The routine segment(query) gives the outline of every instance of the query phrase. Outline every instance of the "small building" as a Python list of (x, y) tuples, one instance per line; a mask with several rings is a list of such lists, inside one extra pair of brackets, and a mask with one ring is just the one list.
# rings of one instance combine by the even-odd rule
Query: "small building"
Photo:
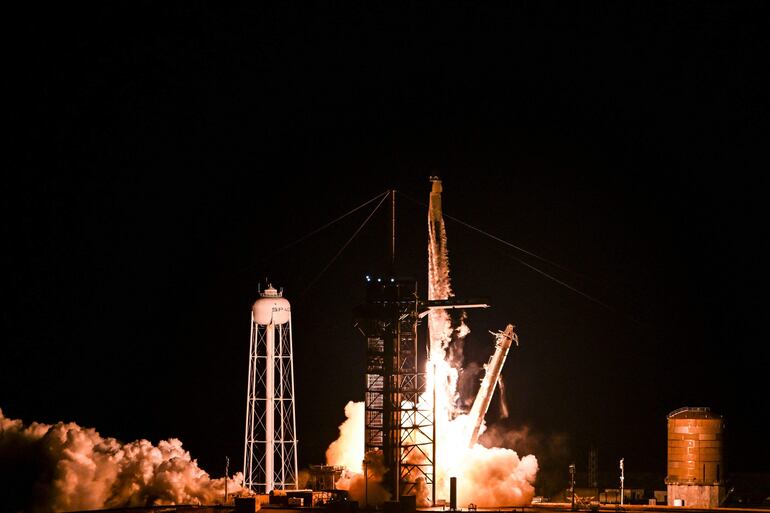
[(345, 468), (344, 466), (336, 465), (310, 465), (309, 474), (310, 472), (310, 478), (307, 484), (308, 487), (314, 490), (336, 490), (336, 484), (340, 479)]
[[(599, 494), (599, 502), (606, 504), (621, 504), (621, 490), (618, 488), (608, 488)], [(645, 490), (642, 488), (624, 488), (623, 493), (623, 502), (627, 504), (644, 501), (645, 497)]]

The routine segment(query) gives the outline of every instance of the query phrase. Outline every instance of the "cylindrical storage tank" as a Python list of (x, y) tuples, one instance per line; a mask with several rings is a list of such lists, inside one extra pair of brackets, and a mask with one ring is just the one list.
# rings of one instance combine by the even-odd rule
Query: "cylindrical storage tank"
[(262, 293), (260, 298), (253, 305), (253, 316), (254, 322), (260, 325), (279, 324), (283, 324), (289, 321), (290, 317), (290, 304), (288, 300), (282, 297), (275, 288), (269, 287)]
[(723, 454), (722, 447), (724, 424), (722, 417), (711, 412), (709, 408), (701, 407), (686, 407), (671, 412), (668, 416), (668, 449), (667, 484), (696, 485), (714, 485), (721, 484), (724, 478)]

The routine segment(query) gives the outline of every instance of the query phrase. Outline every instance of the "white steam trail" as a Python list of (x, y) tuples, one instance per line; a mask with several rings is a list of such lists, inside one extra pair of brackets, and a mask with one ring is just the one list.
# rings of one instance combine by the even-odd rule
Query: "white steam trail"
[[(446, 232), (441, 209), (441, 181), (434, 180), (430, 195), (428, 225), (429, 232), (428, 263), (429, 288), (428, 293), (428, 300), (445, 300), (453, 297), (449, 273), (449, 265)], [(442, 309), (430, 310), (428, 317), (429, 321), (431, 359), (444, 360), (444, 353), (447, 349), (452, 337), (451, 319), (446, 311)]]
[[(182, 504), (211, 504), (224, 502), (225, 478), (212, 479), (182, 447), (182, 442), (174, 438), (162, 441), (156, 446), (144, 439), (124, 444), (113, 438), (103, 438), (94, 428), (85, 428), (73, 423), (60, 423), (50, 425), (34, 422), (25, 427), (21, 420), (6, 418), (0, 409), (0, 462), (9, 460), (20, 452), (37, 455), (44, 470), (29, 487), (34, 497), (31, 504), (24, 505), (24, 510), (40, 512), (56, 512), (134, 506)], [(228, 494), (241, 491), (242, 474), (238, 473), (232, 479), (228, 478)]]

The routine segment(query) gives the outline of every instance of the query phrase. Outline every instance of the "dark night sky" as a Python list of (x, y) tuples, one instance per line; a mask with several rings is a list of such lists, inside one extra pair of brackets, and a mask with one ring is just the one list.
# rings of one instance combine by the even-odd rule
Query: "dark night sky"
[[(589, 443), (598, 445), (602, 468), (612, 470), (623, 456), (627, 467), (665, 474), (665, 414), (683, 405), (706, 405), (725, 415), (729, 432), (727, 462), (735, 471), (769, 471), (770, 449), (758, 412), (767, 406), (768, 177), (767, 8), (759, 2), (682, 2), (595, 5), (516, 3), (503, 10), (466, 4), (384, 10), (383, 6), (214, 8), (205, 4), (98, 4), (88, 9), (17, 13), (15, 58), (9, 63), (15, 164), (8, 167), (2, 193), (5, 301), (0, 369), (0, 406), (7, 417), (48, 422), (73, 421), (122, 440), (180, 438), (205, 469), (220, 476), (225, 455), (241, 467), (250, 306), (265, 275), (284, 289), (293, 306), (300, 464), (318, 463), (335, 435), (346, 401), (363, 399), (364, 345), (351, 324), (351, 309), (363, 299), (363, 275), (388, 268), (388, 213), (382, 209), (323, 276), (302, 293), (367, 215), (364, 210), (282, 254), (275, 250), (390, 187), (427, 204), (430, 174), (444, 178), (444, 211), (570, 269), (566, 272), (522, 255), (453, 222), (446, 224), (456, 294), (487, 296), (494, 308), (470, 314), (469, 358), (485, 362), (492, 342), (487, 332), (515, 322), (522, 342), (505, 367), (512, 427), (527, 426), (541, 438), (566, 437), (568, 456), (584, 467)], [(427, 210), (403, 197), (398, 202), (398, 273), (415, 277), (426, 292)], [(527, 269), (512, 257), (520, 257), (612, 307), (610, 311)]]

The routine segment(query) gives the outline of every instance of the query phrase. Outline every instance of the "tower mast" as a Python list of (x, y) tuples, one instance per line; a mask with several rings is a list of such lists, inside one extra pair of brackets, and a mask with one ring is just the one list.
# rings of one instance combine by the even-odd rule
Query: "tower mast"
[(391, 192), (391, 235), (392, 233), (391, 242), (391, 274), (394, 275), (395, 273), (395, 256), (396, 234), (396, 209), (395, 195), (396, 191), (393, 189)]

